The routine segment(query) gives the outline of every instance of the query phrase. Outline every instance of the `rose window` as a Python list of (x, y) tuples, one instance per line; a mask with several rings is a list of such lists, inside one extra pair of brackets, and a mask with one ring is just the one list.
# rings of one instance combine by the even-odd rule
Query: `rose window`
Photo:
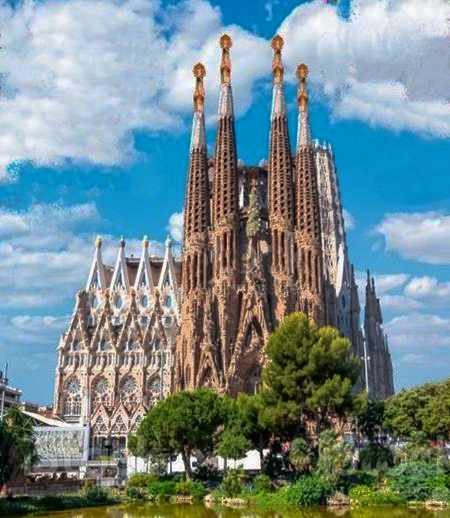
[(63, 411), (64, 415), (69, 416), (79, 416), (81, 413), (81, 394), (80, 396), (81, 386), (79, 379), (72, 379), (67, 383), (63, 403)]
[(131, 409), (137, 405), (138, 401), (138, 385), (136, 381), (133, 377), (128, 377), (122, 382), (121, 389), (121, 400), (124, 405), (127, 409)]
[(108, 381), (104, 378), (100, 378), (95, 384), (93, 388), (93, 395), (92, 399), (94, 404), (106, 404), (106, 405), (110, 402), (109, 385)]
[(77, 379), (73, 379), (69, 381), (67, 385), (67, 392), (72, 395), (79, 393), (81, 388), (80, 381)]

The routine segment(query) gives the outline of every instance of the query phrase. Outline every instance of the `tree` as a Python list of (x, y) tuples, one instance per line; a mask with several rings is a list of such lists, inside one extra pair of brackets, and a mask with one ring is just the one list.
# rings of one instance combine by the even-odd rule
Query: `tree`
[(386, 401), (384, 423), (393, 435), (407, 439), (412, 437), (418, 432), (423, 432), (429, 440), (450, 440), (450, 379), (439, 383), (429, 383), (407, 390), (403, 390)]
[(351, 446), (344, 441), (339, 439), (336, 433), (332, 430), (326, 430), (321, 433), (319, 441), (319, 454), (317, 466), (317, 473), (325, 478), (334, 485), (338, 482), (340, 478), (344, 473), (346, 469), (350, 467), (352, 459), (352, 451)]
[(137, 435), (141, 438), (143, 446), (152, 454), (157, 455), (164, 454), (168, 456), (175, 454), (181, 454), (187, 478), (192, 478), (191, 459), (192, 455), (196, 450), (204, 455), (212, 453), (219, 426), (223, 425), (224, 419), (224, 406), (223, 399), (213, 391), (206, 389), (199, 389), (195, 391), (179, 392), (170, 396), (153, 407), (145, 417), (138, 430)]
[(309, 446), (307, 442), (301, 437), (294, 439), (291, 445), (289, 452), (289, 461), (297, 472), (302, 474), (310, 472), (313, 462), (313, 455)]
[(239, 429), (240, 428), (227, 428), (222, 432), (216, 452), (226, 460), (226, 459), (230, 458), (234, 460), (237, 460), (245, 457), (246, 453), (251, 447), (251, 443)]
[(359, 432), (368, 439), (369, 443), (379, 443), (385, 431), (384, 422), (385, 405), (384, 401), (372, 400), (367, 397), (367, 392), (359, 394), (355, 400), (355, 410), (353, 415), (356, 420)]
[(9, 410), (4, 419), (0, 424), (0, 486), (1, 486), (14, 479), (24, 470), (26, 466), (31, 465), (37, 461), (37, 456), (33, 432), (33, 424), (31, 419), (23, 414), (19, 409), (13, 407)]
[(270, 336), (267, 347), (268, 363), (263, 372), (263, 389), (262, 394), (266, 407), (263, 421), (277, 428), (289, 438), (300, 435), (308, 427), (312, 427), (312, 440), (316, 440), (322, 430), (340, 418), (345, 418), (353, 408), (354, 402), (353, 388), (358, 379), (361, 365), (359, 360), (352, 355), (350, 341), (339, 334), (338, 330), (331, 327), (318, 328), (304, 313), (293, 313), (285, 318), (281, 324)]

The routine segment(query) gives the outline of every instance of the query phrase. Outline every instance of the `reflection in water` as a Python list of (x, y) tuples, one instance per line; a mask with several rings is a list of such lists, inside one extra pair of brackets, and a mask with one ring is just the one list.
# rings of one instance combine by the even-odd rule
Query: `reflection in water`
[(340, 510), (333, 511), (325, 509), (300, 509), (293, 511), (265, 511), (246, 508), (242, 509), (216, 508), (210, 509), (200, 505), (130, 505), (68, 511), (67, 512), (49, 513), (43, 518), (295, 518), (416, 518), (450, 518), (450, 511), (431, 512), (420, 509), (390, 508), (392, 507), (359, 509), (350, 511)]

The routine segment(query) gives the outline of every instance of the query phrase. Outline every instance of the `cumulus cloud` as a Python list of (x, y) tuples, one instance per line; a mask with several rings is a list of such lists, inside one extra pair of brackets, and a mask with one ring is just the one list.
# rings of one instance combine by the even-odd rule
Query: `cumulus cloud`
[[(96, 234), (95, 229), (102, 225), (101, 217), (93, 203), (65, 207), (54, 205), (36, 205), (23, 212), (0, 210), (0, 308), (8, 309), (41, 308), (67, 303), (84, 284), (87, 278)], [(104, 261), (113, 265), (117, 254), (119, 238), (107, 234), (104, 238)], [(139, 256), (142, 246), (140, 240), (132, 239), (127, 241), (127, 254)], [(161, 243), (152, 240), (150, 244), (152, 253), (162, 255), (164, 248)]]
[(436, 212), (424, 212), (422, 213), (395, 213), (386, 215), (382, 222), (375, 229), (375, 233), (383, 237), (387, 251), (395, 252), (404, 258), (431, 264), (450, 264), (450, 215)]
[(169, 221), (168, 229), (172, 238), (181, 243), (183, 236), (183, 222), (184, 212), (179, 213), (174, 213), (170, 216)]
[(450, 319), (433, 314), (417, 313), (399, 316), (392, 319), (385, 326), (389, 336), (390, 343), (395, 347), (404, 348), (408, 348), (408, 352), (423, 351), (430, 353), (432, 348), (437, 347), (450, 347)]
[(344, 208), (343, 211), (343, 215), (346, 232), (354, 229), (356, 225), (356, 221), (354, 217), (348, 210)]
[(298, 6), (284, 21), (278, 31), (286, 38), (285, 61), (292, 72), (298, 63), (305, 62), (309, 64), (311, 81), (332, 102), (334, 116), (344, 118), (357, 118), (370, 123), (398, 130), (408, 129), (444, 138), (450, 136), (450, 108), (448, 86), (450, 82), (450, 69), (448, 65), (448, 20), (450, 16), (450, 4), (445, 0), (389, 0), (352, 2), (352, 12), (348, 20), (341, 18), (336, 6), (317, 0)]
[[(268, 59), (248, 59), (248, 55), (269, 58), (270, 52), (265, 41), (236, 26), (223, 27), (219, 10), (204, 0), (186, 0), (165, 11), (157, 0), (77, 0), (38, 2), (27, 0), (14, 8), (4, 1), (0, 2), (0, 31), (2, 35), (2, 97), (0, 101), (0, 170), (4, 177), (7, 166), (27, 159), (38, 165), (58, 165), (69, 159), (109, 166), (121, 164), (135, 154), (132, 130), (145, 129), (155, 132), (182, 126), (181, 116), (190, 111), (192, 104), (192, 61), (203, 60), (208, 68), (207, 87), (216, 93), (219, 54), (217, 38), (225, 29), (231, 33), (239, 50), (233, 58), (234, 81), (238, 113), (245, 111), (251, 103), (254, 82), (268, 71)], [(217, 100), (208, 98), (209, 110)]]

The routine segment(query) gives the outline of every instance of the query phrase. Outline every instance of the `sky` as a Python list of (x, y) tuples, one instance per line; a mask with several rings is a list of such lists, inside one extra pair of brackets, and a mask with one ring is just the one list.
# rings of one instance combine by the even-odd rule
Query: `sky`
[(294, 146), (296, 127), (294, 67), (301, 62), (308, 63), (312, 136), (333, 145), (346, 215), (350, 257), (361, 279), (368, 267), (375, 276), (391, 348), (397, 389), (450, 376), (450, 66), (449, 37), (450, 3), (445, 0), (359, 0), (355, 1), (231, 0), (72, 0), (0, 1), (0, 362), (8, 361), (11, 383), (23, 389), (25, 399), (42, 403), (51, 403), (58, 338), (69, 322), (76, 292), (86, 284), (96, 234), (103, 235), (106, 260), (113, 261), (122, 235), (130, 252), (137, 249), (144, 235), (149, 235), (154, 252), (160, 251), (167, 234), (180, 238), (192, 105), (192, 65), (201, 60), (207, 68), (206, 87), (207, 135), (211, 153), (214, 145), (218, 90), (219, 36), (227, 31), (233, 38), (232, 57), (238, 155), (246, 164), (256, 164), (267, 155), (271, 86), (271, 38), (278, 32), (285, 38), (284, 57), (291, 141)]

